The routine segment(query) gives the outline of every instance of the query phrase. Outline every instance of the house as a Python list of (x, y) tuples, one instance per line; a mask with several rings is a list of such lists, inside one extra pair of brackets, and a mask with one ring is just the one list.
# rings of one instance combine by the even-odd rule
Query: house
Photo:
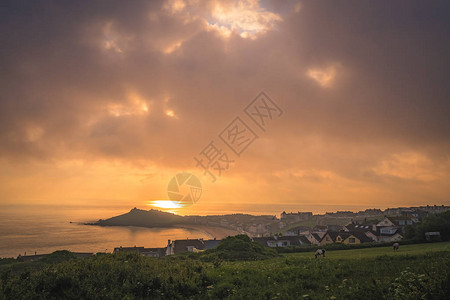
[(389, 242), (398, 241), (402, 239), (403, 238), (402, 233), (402, 229), (401, 227), (393, 226), (385, 226), (381, 227), (377, 227), (377, 231), (376, 236), (377, 238), (377, 242)]
[(328, 231), (337, 231), (335, 232), (339, 231), (344, 230), (344, 226), (333, 224), (330, 224), (326, 225), (327, 232)]
[(143, 248), (145, 249), (141, 252), (140, 253), (141, 255), (149, 257), (155, 257), (159, 258), (160, 257), (164, 257), (166, 254), (166, 248)]
[[(22, 262), (27, 261), (36, 261), (42, 259), (42, 258), (50, 256), (52, 254), (42, 254), (28, 255), (27, 256), (25, 252), (25, 255), (22, 256), (21, 254), (18, 255), (17, 260)], [(75, 257), (80, 258), (85, 258), (94, 255), (93, 253), (83, 253), (71, 252)]]
[(324, 232), (311, 232), (304, 236), (309, 240), (309, 242), (312, 244), (319, 245), (320, 241), (325, 234)]
[(368, 232), (366, 231), (373, 232), (377, 232), (377, 224), (358, 224), (354, 222), (351, 222), (351, 223), (345, 226), (343, 230), (346, 231), (357, 231)]
[(26, 255), (22, 256), (20, 253), (17, 258), (17, 260), (22, 262), (27, 261), (35, 261), (43, 258), (49, 255), (49, 254), (31, 255)]
[(414, 221), (412, 217), (408, 216), (401, 216), (389, 217), (385, 216), (383, 220), (382, 220), (375, 225), (379, 227), (390, 226), (400, 226), (413, 225), (414, 223)]
[(285, 247), (294, 246), (309, 245), (311, 244), (308, 239), (304, 236), (275, 236), (273, 237), (263, 237), (253, 238), (253, 241), (256, 242), (262, 246), (267, 247)]
[(114, 248), (113, 253), (124, 252), (137, 252), (139, 253), (145, 249), (144, 247), (135, 247), (137, 246), (131, 247), (123, 247), (122, 246)]
[(293, 222), (297, 222), (311, 219), (313, 216), (312, 212), (303, 212), (291, 213), (287, 213), (284, 211), (280, 214), (280, 218), (282, 221)]
[(442, 241), (441, 237), (440, 232), (425, 232), (425, 237), (427, 241)]
[(363, 233), (359, 232), (338, 232), (328, 231), (323, 237), (320, 242), (320, 245), (335, 243), (354, 244), (358, 244), (366, 242), (372, 242), (373, 240)]
[(385, 226), (387, 227), (391, 227), (396, 225), (386, 216), (385, 216), (381, 221), (376, 224), (377, 227)]
[(325, 217), (354, 217), (355, 215), (355, 213), (351, 211), (339, 211), (335, 212), (327, 212), (325, 213)]
[(346, 232), (357, 238), (362, 243), (367, 243), (376, 242), (377, 240), (375, 233), (374, 233), (370, 231), (364, 231), (353, 230)]
[(342, 230), (344, 230), (344, 226), (339, 225), (335, 224), (329, 224), (327, 225), (315, 225), (313, 229), (313, 231), (318, 232), (324, 232), (331, 231), (338, 232)]
[(292, 228), (286, 231), (284, 235), (287, 236), (296, 236), (301, 235), (305, 233), (309, 232), (310, 228), (306, 226), (298, 226), (293, 228)]
[(389, 217), (385, 216), (385, 218), (376, 224), (377, 230), (377, 242), (389, 242), (398, 241), (403, 238), (402, 233), (402, 228), (407, 225), (412, 225), (414, 222), (413, 218), (409, 216), (403, 216)]
[(326, 232), (328, 231), (327, 226), (328, 225), (315, 225), (313, 229), (314, 232)]
[(331, 232), (326, 232), (324, 236), (322, 238), (319, 243), (321, 245), (329, 244), (337, 242), (342, 242), (342, 240), (350, 236), (346, 233), (341, 233), (335, 232), (329, 231)]
[(217, 247), (218, 245), (221, 241), (222, 240), (216, 240), (215, 238), (211, 240), (205, 240), (204, 243), (205, 245), (204, 250), (212, 249), (213, 248)]
[(346, 232), (359, 234), (363, 234), (371, 239), (371, 242), (375, 242), (378, 241), (376, 224), (365, 224), (363, 225), (352, 222), (344, 227), (344, 231)]
[(379, 231), (377, 235), (377, 241), (380, 242), (392, 242), (401, 240), (403, 237), (401, 233), (401, 229), (397, 227), (388, 227), (390, 226), (386, 227), (379, 228)]
[(200, 250), (204, 250), (205, 246), (203, 239), (186, 239), (184, 240), (175, 240), (171, 242), (171, 240), (168, 240), (168, 244), (166, 249), (166, 255), (171, 255), (186, 252), (197, 252)]
[(151, 257), (162, 257), (166, 255), (166, 248), (155, 248), (135, 247), (137, 246), (131, 247), (124, 247), (120, 246), (115, 248), (114, 249), (113, 253), (124, 252), (136, 252), (140, 254), (141, 255)]
[(301, 233), (297, 230), (296, 230), (290, 229), (292, 230), (288, 230), (284, 233), (285, 235), (286, 236), (296, 236), (300, 234)]
[(359, 211), (357, 214), (358, 216), (367, 217), (377, 217), (383, 214), (383, 213), (380, 209), (376, 209), (375, 208), (371, 209), (367, 209), (363, 211)]
[(168, 245), (166, 248), (166, 255), (171, 255), (186, 252), (197, 252), (214, 248), (220, 243), (220, 240), (212, 239), (213, 240), (193, 239), (187, 239), (183, 240), (173, 240), (175, 241), (168, 240)]

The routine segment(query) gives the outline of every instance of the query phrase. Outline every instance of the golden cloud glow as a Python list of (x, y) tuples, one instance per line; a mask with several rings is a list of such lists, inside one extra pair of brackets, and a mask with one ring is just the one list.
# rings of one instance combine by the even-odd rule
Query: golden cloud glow
[(172, 118), (176, 117), (175, 116), (175, 114), (173, 110), (166, 110), (166, 115)]
[(111, 103), (107, 105), (107, 110), (109, 114), (117, 117), (127, 115), (140, 115), (145, 114), (149, 112), (149, 107), (146, 100), (145, 100), (138, 94), (134, 92), (130, 92), (127, 96), (127, 100), (126, 104)]
[(257, 34), (266, 32), (274, 27), (276, 22), (282, 20), (280, 16), (277, 14), (267, 11), (259, 5), (259, 1), (255, 0), (231, 2), (216, 2), (211, 12), (211, 21), (208, 21), (209, 28), (219, 31), (224, 36), (230, 36), (231, 32), (236, 32), (243, 38), (256, 38)]
[(325, 87), (331, 87), (336, 77), (337, 71), (337, 67), (334, 65), (328, 67), (324, 69), (316, 68), (312, 68), (307, 71), (307, 76), (311, 78), (317, 82), (320, 86)]
[(113, 31), (112, 25), (114, 25), (110, 22), (109, 22), (104, 25), (102, 30), (103, 32), (103, 39), (102, 44), (105, 50), (112, 51), (118, 53), (123, 53), (123, 51), (119, 45), (119, 40), (118, 42), (119, 37), (117, 33)]
[[(281, 16), (271, 12), (260, 6), (260, 0), (220, 1), (219, 0), (208, 2), (205, 6), (199, 1), (167, 0), (163, 6), (163, 10), (167, 12), (171, 15), (176, 15), (183, 18), (185, 23), (189, 23), (200, 20), (204, 23), (206, 31), (213, 31), (218, 32), (223, 38), (229, 38), (233, 32), (243, 38), (256, 39), (259, 34), (262, 34), (274, 28), (276, 22), (282, 21)], [(171, 44), (164, 49), (164, 53), (171, 53), (180, 46), (176, 44)]]
[(186, 8), (186, 4), (184, 0), (169, 0), (163, 5), (163, 9), (171, 13), (172, 14), (180, 13), (181, 12)]
[(402, 153), (393, 155), (389, 158), (382, 161), (373, 169), (376, 174), (381, 175), (387, 176), (391, 176), (403, 179), (411, 179), (423, 181), (431, 181), (437, 179), (439, 176), (436, 169), (432, 165), (431, 161), (425, 156), (419, 153), (409, 152), (407, 153)]
[(179, 42), (174, 42), (176, 43), (171, 44), (163, 49), (163, 52), (166, 54), (170, 54), (180, 48), (183, 42), (184, 41), (177, 41)]
[(118, 53), (122, 53), (123, 52), (117, 44), (117, 42), (113, 40), (105, 40), (104, 42), (104, 46), (106, 50), (111, 50)]

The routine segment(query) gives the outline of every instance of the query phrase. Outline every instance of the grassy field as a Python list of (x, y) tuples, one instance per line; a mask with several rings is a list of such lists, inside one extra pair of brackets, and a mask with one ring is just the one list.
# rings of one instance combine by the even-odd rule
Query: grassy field
[[(419, 244), (405, 245), (400, 246), (399, 250), (395, 252), (393, 251), (392, 247), (382, 247), (359, 249), (345, 250), (327, 251), (326, 254), (327, 259), (355, 259), (374, 258), (378, 256), (382, 256), (386, 255), (390, 256), (411, 255), (418, 255), (432, 252), (443, 251), (450, 251), (450, 242), (445, 242), (441, 243)], [(313, 253), (309, 252), (302, 252), (298, 253), (294, 253), (284, 254), (286, 256), (301, 258), (314, 258)]]
[[(326, 258), (314, 259), (313, 252), (285, 254), (263, 260), (228, 261), (212, 256), (213, 260), (204, 261), (202, 254), (174, 256), (159, 259), (140, 256), (134, 253), (100, 254), (84, 259), (70, 258), (70, 252), (55, 253), (45, 261), (33, 263), (23, 263), (3, 260), (0, 270), (0, 299), (320, 299), (391, 299), (395, 300), (414, 299), (445, 299), (450, 293), (450, 243), (441, 243), (410, 245), (401, 246), (399, 251), (394, 253), (391, 247), (328, 251)], [(259, 246), (252, 244), (257, 252)]]

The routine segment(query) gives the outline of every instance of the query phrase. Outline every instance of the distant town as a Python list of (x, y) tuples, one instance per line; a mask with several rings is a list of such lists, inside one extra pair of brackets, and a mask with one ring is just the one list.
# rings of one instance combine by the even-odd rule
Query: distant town
[[(211, 232), (221, 232), (214, 229), (225, 229), (228, 235), (239, 234), (246, 234), (254, 241), (265, 247), (289, 247), (316, 246), (336, 243), (352, 245), (364, 243), (385, 243), (401, 241), (404, 237), (405, 226), (417, 224), (429, 215), (442, 213), (450, 210), (450, 206), (428, 206), (389, 208), (385, 210), (375, 209), (368, 209), (357, 212), (346, 211), (328, 212), (324, 214), (314, 214), (310, 212), (282, 212), (279, 217), (272, 215), (263, 215), (257, 216), (246, 214), (214, 215), (208, 216), (179, 216), (174, 214), (153, 210), (146, 211), (134, 208), (128, 213), (86, 225), (113, 226), (134, 226), (149, 227), (182, 226), (213, 229)], [(186, 252), (198, 252), (214, 248), (219, 244), (221, 238), (225, 238), (222, 231), (222, 236), (209, 239), (196, 239), (168, 240), (167, 247), (154, 248), (142, 246), (125, 247), (119, 246), (115, 248), (113, 252), (134, 251), (149, 257), (161, 257)], [(426, 241), (441, 241), (440, 232), (425, 232)], [(37, 260), (46, 256), (44, 255), (19, 255), (18, 259), (24, 261)], [(76, 255), (83, 256), (94, 254), (92, 253), (76, 253)]]
[(262, 237), (282, 234), (290, 236), (297, 235), (307, 232), (320, 232), (345, 230), (346, 226), (350, 223), (355, 225), (376, 226), (387, 217), (391, 222), (385, 223), (393, 227), (397, 227), (419, 222), (428, 215), (444, 212), (450, 209), (450, 206), (435, 206), (426, 205), (428, 206), (390, 208), (383, 210), (375, 208), (357, 212), (347, 211), (328, 212), (324, 214), (314, 214), (311, 212), (288, 212), (284, 211), (280, 214), (279, 218), (275, 215), (263, 215), (257, 216), (245, 214), (216, 215), (210, 216), (185, 216), (186, 219), (195, 224), (199, 224), (212, 227), (217, 226), (232, 229), (240, 233), (246, 234), (252, 237)]

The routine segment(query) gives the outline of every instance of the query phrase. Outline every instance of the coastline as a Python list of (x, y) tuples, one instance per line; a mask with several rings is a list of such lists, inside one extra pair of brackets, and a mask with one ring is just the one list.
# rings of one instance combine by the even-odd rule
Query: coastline
[(192, 224), (174, 224), (170, 226), (148, 226), (126, 225), (109, 225), (94, 223), (81, 223), (80, 221), (79, 225), (97, 226), (106, 227), (127, 227), (150, 228), (177, 228), (189, 230), (194, 230), (202, 232), (209, 236), (210, 239), (222, 239), (227, 237), (236, 235), (241, 233), (239, 231), (227, 228), (215, 226), (211, 226)]

